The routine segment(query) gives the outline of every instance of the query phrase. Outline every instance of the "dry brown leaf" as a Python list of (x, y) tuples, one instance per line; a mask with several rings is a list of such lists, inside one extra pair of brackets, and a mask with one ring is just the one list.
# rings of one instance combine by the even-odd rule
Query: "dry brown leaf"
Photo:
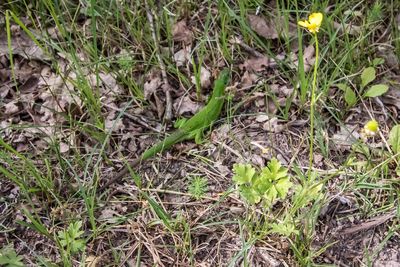
[(189, 113), (194, 114), (198, 111), (199, 111), (202, 106), (202, 105), (196, 102), (192, 101), (188, 95), (186, 95), (176, 100), (175, 101), (173, 105), (173, 106), (175, 110), (178, 115), (181, 115), (188, 112)]
[(278, 124), (278, 119), (275, 117), (272, 118), (263, 124), (263, 130), (268, 131), (266, 132), (271, 132), (276, 133), (283, 132), (281, 131), (285, 128), (283, 127), (285, 126)]
[(304, 69), (306, 72), (310, 70), (310, 69), (315, 63), (315, 59), (314, 54), (315, 56), (315, 50), (313, 45), (310, 45), (305, 48), (303, 56), (304, 64)]
[[(303, 54), (304, 71), (307, 72), (308, 72), (315, 63), (315, 50), (313, 45), (309, 45), (304, 49)], [(299, 63), (297, 56), (295, 54), (291, 54), (291, 59), (294, 65), (294, 68), (297, 68)]]
[(353, 144), (360, 138), (360, 136), (356, 129), (357, 129), (357, 125), (343, 125), (337, 133), (333, 135), (331, 139), (334, 144), (340, 148), (345, 150), (350, 149)]
[[(211, 75), (210, 71), (209, 71), (204, 67), (202, 65), (200, 72), (200, 84), (202, 88), (207, 88), (211, 86), (211, 80), (210, 82)], [(193, 84), (196, 84), (196, 78), (195, 76), (191, 76), (191, 80)]]
[(262, 57), (254, 57), (247, 59), (244, 63), (239, 65), (239, 67), (241, 70), (245, 69), (250, 71), (259, 72), (266, 70), (269, 67), (275, 66), (276, 64), (275, 60), (267, 58), (266, 56)]
[(258, 76), (257, 75), (246, 70), (242, 76), (241, 81), (241, 87), (243, 88), (248, 87), (253, 85), (254, 83), (258, 78)]
[(254, 15), (250, 14), (249, 16), (248, 14), (248, 19), (251, 29), (252, 29), (261, 36), (267, 39), (275, 39), (279, 37), (277, 30), (276, 31), (277, 28), (273, 26), (273, 22), (272, 21), (268, 21), (268, 22), (263, 18), (256, 15)]
[(268, 120), (269, 120), (269, 116), (265, 114), (261, 114), (259, 115), (254, 119), (258, 122), (264, 122)]
[(333, 25), (334, 29), (341, 31), (339, 32), (344, 32), (351, 35), (358, 35), (360, 34), (362, 30), (360, 26), (355, 25), (351, 24), (347, 24), (343, 23), (343, 24), (335, 22), (333, 22)]
[(163, 83), (160, 75), (156, 72), (152, 72), (150, 75), (149, 79), (144, 85), (144, 96), (146, 100), (149, 100), (151, 97)]
[[(48, 60), (50, 59), (44, 52), (41, 48), (36, 45), (34, 41), (22, 30), (18, 28), (11, 36), (11, 49), (13, 54), (19, 55), (27, 59), (44, 60)], [(6, 32), (4, 31), (0, 31), (0, 55), (8, 55), (9, 51)]]
[(98, 266), (101, 259), (101, 256), (97, 256), (91, 255), (87, 257), (85, 261), (85, 266), (88, 267), (96, 267)]
[[(105, 129), (109, 131), (118, 132), (124, 130), (125, 126), (122, 121), (122, 118), (116, 119), (111, 119), (110, 116), (108, 116), (105, 121)], [(111, 116), (112, 118), (115, 116)]]
[(289, 22), (289, 30), (287, 33), (285, 30), (285, 23), (283, 18), (277, 17), (268, 20), (262, 17), (255, 15), (248, 15), (248, 20), (251, 28), (258, 34), (263, 37), (267, 39), (277, 39), (281, 35), (286, 34), (291, 37), (296, 35), (296, 26)]
[(193, 38), (193, 34), (187, 25), (186, 20), (182, 20), (173, 25), (172, 32), (173, 36), (173, 40), (177, 42), (182, 42), (188, 44), (192, 42)]
[(183, 66), (188, 62), (190, 62), (190, 46), (186, 46), (174, 54), (174, 60), (176, 63), (177, 67), (179, 67)]
[(70, 146), (64, 142), (60, 142), (60, 153), (65, 153), (69, 151), (70, 150)]
[(16, 101), (11, 101), (13, 102), (10, 102), (5, 105), (4, 104), (5, 109), (4, 114), (6, 115), (10, 115), (18, 112), (19, 111), (19, 107), (16, 105)]

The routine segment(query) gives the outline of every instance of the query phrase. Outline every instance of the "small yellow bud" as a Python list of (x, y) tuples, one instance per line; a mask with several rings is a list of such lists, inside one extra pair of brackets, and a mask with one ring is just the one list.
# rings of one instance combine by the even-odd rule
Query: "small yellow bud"
[(378, 123), (376, 120), (371, 120), (367, 122), (364, 127), (365, 130), (368, 131), (375, 133), (378, 131), (379, 124)]
[(361, 138), (365, 141), (370, 137), (371, 137), (375, 136), (378, 131), (379, 127), (379, 125), (377, 121), (373, 119), (367, 122), (364, 127), (361, 131)]

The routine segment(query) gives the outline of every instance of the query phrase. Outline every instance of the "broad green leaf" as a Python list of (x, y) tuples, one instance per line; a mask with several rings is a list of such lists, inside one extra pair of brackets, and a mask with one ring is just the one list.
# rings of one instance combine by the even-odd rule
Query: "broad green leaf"
[(282, 199), (284, 199), (286, 197), (287, 193), (293, 184), (289, 181), (289, 177), (285, 177), (287, 178), (281, 179), (275, 184), (275, 187), (278, 193), (278, 196)]
[(335, 84), (335, 86), (339, 88), (341, 90), (345, 92), (349, 86), (348, 85), (343, 83), (338, 83), (340, 84)]
[(376, 84), (378, 85), (374, 85), (369, 88), (364, 95), (364, 97), (375, 97), (380, 96), (384, 94), (388, 91), (389, 87), (387, 85), (381, 84)]
[(271, 203), (271, 204), (277, 199), (278, 195), (278, 191), (277, 191), (275, 186), (272, 185), (272, 186), (265, 191), (263, 195), (263, 196), (267, 202)]
[(273, 158), (268, 164), (268, 166), (263, 168), (261, 174), (262, 179), (268, 180), (270, 182), (275, 181), (287, 176), (287, 174), (288, 170), (286, 168), (282, 167), (281, 168), (281, 163), (275, 158)]
[(389, 137), (388, 142), (392, 148), (393, 152), (396, 154), (400, 152), (400, 125), (395, 125), (391, 130), (389, 134)]
[(341, 83), (334, 85), (344, 92), (344, 98), (346, 102), (346, 104), (350, 107), (356, 104), (357, 102), (357, 97), (354, 91), (348, 85)]
[(357, 102), (357, 97), (355, 93), (352, 89), (352, 88), (345, 84), (336, 84), (336, 85), (340, 90), (344, 91), (344, 98), (346, 102), (346, 104), (350, 107), (356, 104)]
[(253, 188), (248, 186), (243, 185), (239, 187), (240, 193), (240, 194), (248, 203), (252, 204), (256, 204), (260, 202), (261, 198), (258, 192)]
[(386, 61), (382, 58), (378, 58), (380, 57), (376, 58), (375, 58), (372, 63), (374, 67), (375, 66), (381, 65)]
[(246, 184), (250, 184), (251, 183), (254, 176), (255, 176), (256, 170), (249, 164), (234, 164), (233, 168), (234, 174), (233, 178), (232, 178), (234, 182), (238, 185)]
[(364, 87), (368, 84), (374, 80), (375, 80), (376, 76), (376, 72), (374, 68), (373, 67), (369, 67), (365, 69), (364, 70), (361, 75), (361, 86)]

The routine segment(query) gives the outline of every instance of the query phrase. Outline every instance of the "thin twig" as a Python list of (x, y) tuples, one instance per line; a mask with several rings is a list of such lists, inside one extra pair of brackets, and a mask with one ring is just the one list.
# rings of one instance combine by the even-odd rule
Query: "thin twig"
[(164, 116), (164, 120), (169, 122), (172, 118), (172, 100), (170, 91), (171, 87), (171, 85), (169, 84), (165, 65), (161, 57), (161, 56), (158, 39), (156, 34), (153, 15), (151, 10), (149, 7), (147, 0), (145, 0), (145, 7), (150, 27), (151, 32), (155, 47), (156, 55), (158, 61), (160, 66), (163, 81), (163, 85), (162, 87), (165, 93), (166, 97), (166, 104)]
[[(127, 117), (136, 123), (137, 123), (146, 128), (155, 132), (160, 133), (161, 133), (161, 130), (159, 129), (157, 129), (152, 126), (140, 116), (136, 115), (132, 115), (125, 112), (122, 115)], [(123, 112), (123, 110), (119, 108), (114, 107), (110, 105), (106, 107), (115, 111), (122, 112)], [(139, 118), (140, 117), (142, 118)]]

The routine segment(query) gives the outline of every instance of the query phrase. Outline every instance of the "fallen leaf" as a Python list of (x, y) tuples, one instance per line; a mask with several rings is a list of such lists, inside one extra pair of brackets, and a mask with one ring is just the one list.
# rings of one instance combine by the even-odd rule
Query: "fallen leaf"
[(153, 71), (150, 75), (149, 78), (149, 79), (144, 85), (144, 96), (146, 100), (149, 100), (150, 98), (157, 90), (163, 83), (161, 77), (158, 72)]
[(260, 72), (265, 70), (269, 67), (277, 66), (275, 60), (267, 58), (266, 56), (263, 57), (252, 57), (248, 59), (242, 64), (238, 65), (241, 70), (245, 69), (246, 70), (257, 72)]
[(67, 144), (63, 142), (60, 142), (60, 153), (65, 153), (69, 151), (70, 150), (70, 146)]
[[(205, 67), (201, 66), (200, 73), (200, 84), (202, 88), (207, 88), (211, 86), (211, 80), (210, 82), (211, 75), (210, 71), (208, 71)], [(191, 80), (193, 84), (196, 84), (196, 78), (195, 76), (191, 76)]]
[[(286, 35), (292, 37), (297, 35), (297, 29), (296, 25), (290, 22), (289, 23), (285, 22), (283, 17), (276, 16), (272, 18), (268, 19), (255, 15), (248, 15), (248, 20), (251, 28), (258, 34), (263, 37), (267, 39), (276, 39), (281, 36)], [(288, 29), (287, 31), (286, 25), (288, 25)]]
[(242, 76), (241, 79), (241, 87), (244, 88), (248, 87), (253, 85), (254, 83), (258, 78), (258, 76), (257, 75), (246, 70)]
[(18, 112), (19, 111), (19, 107), (17, 106), (15, 101), (11, 101), (13, 102), (10, 102), (4, 105), (5, 109), (4, 114), (6, 115), (10, 115)]
[(333, 22), (333, 25), (334, 29), (338, 30), (343, 33), (344, 32), (350, 35), (356, 35), (360, 34), (362, 30), (361, 27), (353, 24), (349, 24), (343, 23), (342, 24), (337, 22)]
[(337, 133), (332, 136), (332, 142), (339, 147), (346, 150), (350, 149), (353, 144), (360, 138), (360, 136), (356, 129), (357, 129), (357, 125), (342, 125)]
[(185, 113), (189, 113), (194, 114), (198, 111), (200, 110), (200, 109), (203, 105), (200, 104), (196, 102), (192, 101), (188, 95), (185, 95), (174, 102), (173, 106), (175, 110), (178, 115), (181, 115)]
[(278, 123), (278, 119), (275, 117), (273, 118), (272, 118), (263, 124), (263, 130), (268, 131), (266, 132), (270, 132), (277, 133), (282, 132), (282, 131), (284, 127), (283, 125), (279, 125)]
[(172, 30), (173, 40), (177, 42), (182, 42), (187, 44), (191, 43), (193, 39), (193, 35), (187, 25), (186, 20), (182, 20), (174, 24)]
[[(117, 132), (122, 131), (125, 127), (125, 126), (122, 121), (122, 118), (116, 119), (109, 119), (109, 117), (107, 117), (105, 121), (105, 129), (107, 129), (109, 131)], [(114, 117), (113, 115), (112, 117)]]
[(176, 63), (177, 67), (179, 67), (183, 66), (188, 62), (190, 61), (190, 47), (188, 46), (186, 46), (174, 54), (174, 60)]
[[(44, 60), (50, 60), (50, 59), (41, 48), (37, 46), (33, 40), (22, 30), (19, 28), (14, 32), (12, 33), (11, 40), (11, 50), (13, 54), (19, 55), (27, 59), (31, 59), (43, 61)], [(6, 31), (0, 31), (0, 55), (9, 55), (9, 50)]]
[(262, 115), (258, 115), (255, 120), (258, 122), (264, 122), (268, 120), (269, 120), (269, 116), (265, 114), (260, 114)]
[(222, 176), (227, 177), (231, 172), (229, 168), (220, 161), (216, 161), (214, 164), (214, 166), (219, 172)]
[(315, 56), (315, 50), (313, 45), (310, 45), (306, 47), (303, 54), (304, 70), (306, 72), (308, 72), (315, 63), (315, 59), (314, 54)]
[(86, 258), (85, 262), (85, 266), (88, 267), (94, 267), (98, 266), (99, 261), (100, 263), (101, 257), (102, 256), (98, 256), (90, 255)]
[(248, 14), (248, 19), (251, 29), (261, 36), (267, 39), (275, 39), (279, 37), (277, 30), (277, 28), (272, 25), (273, 23), (272, 21), (268, 21), (268, 22), (263, 18), (259, 16), (250, 14), (249, 16)]

